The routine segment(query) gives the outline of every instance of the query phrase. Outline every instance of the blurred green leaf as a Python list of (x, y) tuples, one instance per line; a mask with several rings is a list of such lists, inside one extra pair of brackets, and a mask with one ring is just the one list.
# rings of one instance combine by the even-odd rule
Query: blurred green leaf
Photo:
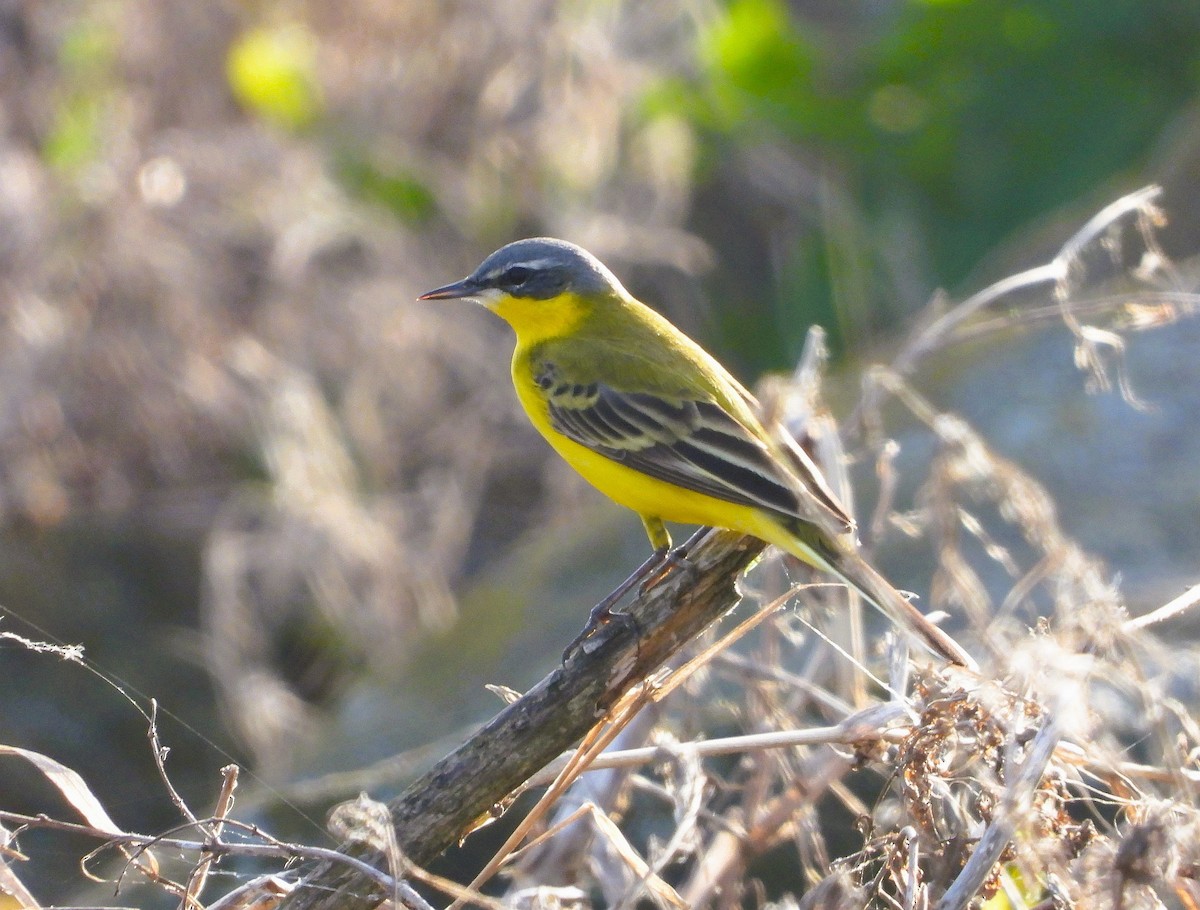
[(101, 98), (79, 95), (66, 100), (58, 107), (53, 125), (42, 144), (42, 155), (47, 164), (59, 170), (75, 171), (96, 157), (99, 147), (104, 108), (104, 104)]
[(720, 73), (726, 86), (755, 98), (775, 100), (787, 99), (797, 85), (811, 78), (814, 63), (811, 52), (791, 25), (787, 8), (780, 0), (736, 0), (729, 7), (726, 20), (711, 31), (700, 50), (713, 70)]
[(226, 73), (231, 90), (240, 103), (261, 117), (285, 129), (296, 130), (311, 124), (320, 113), (321, 104), (316, 73), (316, 40), (308, 30), (297, 24), (250, 29), (231, 44), (226, 63)]
[(429, 219), (436, 211), (436, 200), (431, 191), (415, 177), (395, 167), (385, 167), (358, 155), (345, 153), (338, 157), (335, 166), (335, 173), (342, 186), (351, 194), (365, 200), (382, 206), (402, 221), (411, 224), (420, 224)]
[(97, 157), (102, 141), (108, 111), (113, 99), (113, 72), (117, 46), (115, 33), (108, 23), (94, 18), (85, 17), (74, 23), (65, 33), (58, 47), (59, 85), (60, 98), (54, 109), (54, 118), (40, 148), (43, 158), (50, 166), (62, 171), (76, 171)]
[(116, 36), (112, 28), (105, 23), (85, 17), (71, 24), (60, 43), (58, 55), (60, 66), (74, 76), (95, 75), (105, 74), (111, 69), (116, 53)]

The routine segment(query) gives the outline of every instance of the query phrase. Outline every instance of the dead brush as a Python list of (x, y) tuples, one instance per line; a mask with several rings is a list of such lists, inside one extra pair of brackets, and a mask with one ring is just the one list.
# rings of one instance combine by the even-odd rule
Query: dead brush
[[(95, 836), (125, 846), (155, 842), (195, 856), (190, 881), (202, 880), (221, 859), (258, 846), (311, 864), (243, 883), (209, 907), (423, 906), (436, 893), (462, 906), (559, 907), (752, 907), (905, 910), (1200, 907), (1199, 726), (1193, 716), (1199, 660), (1193, 643), (1155, 636), (1156, 625), (1195, 606), (1200, 587), (1147, 616), (1129, 618), (1115, 577), (1062, 529), (1058, 508), (1040, 482), (997, 453), (963, 417), (938, 408), (917, 390), (916, 368), (942, 347), (1054, 318), (1064, 322), (1075, 341), (1075, 361), (1096, 388), (1109, 384), (1142, 408), (1124, 364), (1128, 333), (1169, 324), (1194, 311), (1196, 299), (1156, 241), (1163, 221), (1154, 187), (1119, 199), (1094, 218), (1048, 264), (997, 284), (954, 308), (941, 308), (911, 337), (891, 366), (868, 373), (860, 404), (841, 432), (821, 403), (821, 339), (815, 334), (794, 380), (766, 397), (804, 436), (842, 497), (851, 501), (850, 462), (876, 468), (877, 504), (862, 529), (865, 545), (876, 550), (898, 540), (929, 549), (933, 606), (957, 616), (955, 633), (980, 660), (981, 672), (939, 667), (894, 633), (874, 634), (878, 624), (842, 589), (746, 541), (705, 533), (693, 540), (698, 578), (665, 583), (630, 605), (646, 635), (595, 668), (559, 668), (386, 806), (362, 798), (337, 811), (343, 857), (280, 842), (226, 818), (188, 820), (203, 843), (95, 831)], [(444, 881), (420, 869), (467, 830), (500, 815), (519, 795), (548, 787), (471, 886)], [(916, 466), (903, 465), (888, 426), (900, 418), (920, 426), (931, 456)], [(49, 828), (50, 820), (2, 813), (5, 824)], [(760, 565), (742, 584), (740, 613), (732, 580), (755, 559)], [(183, 906), (200, 906), (198, 887), (174, 886)], [(499, 875), (505, 878), (502, 894), (479, 892)], [(859, 439), (850, 459), (842, 452), (843, 438)], [(581, 735), (582, 745), (550, 762)]]

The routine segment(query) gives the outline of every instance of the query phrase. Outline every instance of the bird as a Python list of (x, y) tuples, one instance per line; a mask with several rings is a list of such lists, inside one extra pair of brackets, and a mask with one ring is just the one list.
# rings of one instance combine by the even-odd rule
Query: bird
[[(600, 260), (576, 244), (539, 236), (512, 242), (493, 252), (467, 277), (419, 295), (421, 301), (464, 299), (482, 304), (509, 324), (517, 336), (510, 369), (516, 395), (531, 423), (567, 463), (602, 493), (639, 515), (654, 552), (640, 572), (672, 561), (671, 536), (664, 522), (724, 528), (756, 537), (844, 583), (897, 622), (918, 633), (927, 646), (951, 663), (973, 667), (973, 660), (953, 639), (933, 624), (860, 555), (853, 521), (803, 447), (779, 424), (767, 423), (757, 399), (703, 348), (655, 310), (634, 298)], [(593, 612), (590, 626), (608, 619), (611, 597)]]

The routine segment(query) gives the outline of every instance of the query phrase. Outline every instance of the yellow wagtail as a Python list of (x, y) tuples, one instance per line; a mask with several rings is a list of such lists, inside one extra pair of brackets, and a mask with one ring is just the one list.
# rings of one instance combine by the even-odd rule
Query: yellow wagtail
[(720, 527), (752, 535), (843, 581), (882, 611), (917, 631), (935, 650), (952, 662), (972, 666), (972, 660), (956, 643), (931, 623), (858, 554), (852, 521), (804, 450), (781, 426), (764, 427), (756, 399), (710, 355), (660, 315), (631, 296), (611, 272), (589, 252), (559, 239), (539, 238), (516, 241), (489, 255), (471, 276), (421, 295), (420, 300), (468, 298), (479, 302), (506, 320), (517, 334), (511, 370), (517, 395), (532, 423), (566, 461), (610, 499), (639, 513), (659, 562), (669, 556), (671, 539), (663, 521)]

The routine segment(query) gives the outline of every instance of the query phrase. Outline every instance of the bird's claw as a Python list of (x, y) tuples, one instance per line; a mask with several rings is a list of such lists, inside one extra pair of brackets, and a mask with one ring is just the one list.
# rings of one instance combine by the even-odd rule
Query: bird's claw
[(641, 634), (636, 621), (631, 615), (612, 609), (634, 587), (640, 585), (639, 592), (643, 592), (657, 583), (671, 571), (668, 563), (673, 565), (678, 550), (672, 551), (664, 547), (656, 550), (638, 569), (591, 609), (587, 624), (581, 632), (564, 650), (562, 660), (564, 667), (570, 659), (599, 628), (615, 620), (624, 624), (636, 634)]
[(612, 609), (636, 585), (640, 596), (644, 595), (676, 572), (684, 572), (693, 578), (697, 573), (697, 567), (688, 559), (689, 545), (702, 536), (699, 531), (690, 541), (674, 549), (660, 548), (631, 575), (591, 610), (587, 624), (581, 632), (564, 650), (561, 660), (564, 666), (600, 628), (614, 621), (620, 622), (636, 635), (641, 635), (635, 618), (630, 614)]
[(600, 628), (613, 622), (618, 622), (627, 627), (635, 636), (641, 633), (636, 621), (632, 615), (612, 609), (607, 598), (591, 610), (587, 624), (584, 628), (568, 645), (564, 650), (562, 656), (562, 662), (564, 666)]
[(686, 544), (665, 552), (657, 562), (652, 572), (641, 584), (638, 593), (643, 595), (666, 580), (677, 571), (681, 571), (694, 579), (697, 574), (696, 566), (688, 559), (688, 550)]

